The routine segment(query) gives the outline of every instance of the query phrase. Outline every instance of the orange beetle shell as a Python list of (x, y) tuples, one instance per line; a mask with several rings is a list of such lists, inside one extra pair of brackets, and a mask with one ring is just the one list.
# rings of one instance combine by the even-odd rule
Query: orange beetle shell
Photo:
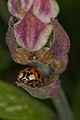
[(25, 69), (20, 71), (19, 73), (22, 73), (27, 71), (33, 73), (38, 81), (41, 82), (43, 82), (43, 77), (41, 73), (39, 72), (41, 71), (38, 71), (34, 68), (25, 68)]
[(34, 68), (27, 68), (25, 69), (20, 71), (18, 77), (17, 78), (18, 82), (19, 82), (29, 85), (27, 86), (32, 86), (33, 87), (38, 86), (44, 83), (43, 77), (40, 71), (39, 71)]

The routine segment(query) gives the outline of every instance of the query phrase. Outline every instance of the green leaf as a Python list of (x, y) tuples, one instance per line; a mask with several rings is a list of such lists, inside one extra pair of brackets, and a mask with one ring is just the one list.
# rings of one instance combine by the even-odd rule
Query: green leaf
[(52, 109), (45, 105), (41, 103), (37, 100), (32, 98), (33, 97), (28, 96), (28, 94), (20, 89), (10, 85), (11, 84), (5, 83), (0, 81), (0, 118), (10, 120), (53, 120), (51, 119), (55, 120), (54, 113)]

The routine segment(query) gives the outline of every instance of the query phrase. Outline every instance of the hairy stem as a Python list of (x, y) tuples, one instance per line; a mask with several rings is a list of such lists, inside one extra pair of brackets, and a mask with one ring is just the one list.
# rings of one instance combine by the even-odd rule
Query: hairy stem
[(74, 120), (73, 117), (72, 113), (70, 108), (66, 97), (63, 91), (61, 89), (60, 92), (56, 95), (52, 97), (52, 101), (58, 113), (59, 119), (60, 120)]

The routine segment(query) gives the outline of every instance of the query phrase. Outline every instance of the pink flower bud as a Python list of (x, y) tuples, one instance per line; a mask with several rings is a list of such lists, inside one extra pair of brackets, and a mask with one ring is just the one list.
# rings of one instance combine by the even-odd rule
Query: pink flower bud
[[(59, 11), (59, 7), (56, 1), (54, 0), (8, 0), (8, 8), (11, 14), (16, 17), (16, 20), (10, 18), (8, 31), (6, 37), (6, 42), (9, 48), (9, 50), (14, 61), (22, 65), (27, 65), (31, 68), (27, 68), (24, 70), (22, 70), (18, 76), (16, 84), (21, 87), (27, 91), (33, 96), (42, 99), (49, 98), (58, 93), (60, 89), (60, 84), (59, 75), (66, 69), (68, 62), (68, 53), (70, 49), (70, 43), (69, 38), (67, 34), (59, 23), (55, 18), (58, 15)], [(51, 40), (50, 35), (54, 36)]]

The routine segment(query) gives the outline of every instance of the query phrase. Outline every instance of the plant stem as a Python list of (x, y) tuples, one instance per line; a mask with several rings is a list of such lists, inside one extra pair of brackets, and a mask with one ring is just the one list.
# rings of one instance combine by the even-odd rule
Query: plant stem
[(61, 89), (60, 92), (56, 95), (52, 97), (52, 101), (58, 113), (59, 119), (60, 120), (74, 120), (73, 117), (72, 112), (71, 114), (71, 110), (68, 103), (67, 99), (63, 91)]

